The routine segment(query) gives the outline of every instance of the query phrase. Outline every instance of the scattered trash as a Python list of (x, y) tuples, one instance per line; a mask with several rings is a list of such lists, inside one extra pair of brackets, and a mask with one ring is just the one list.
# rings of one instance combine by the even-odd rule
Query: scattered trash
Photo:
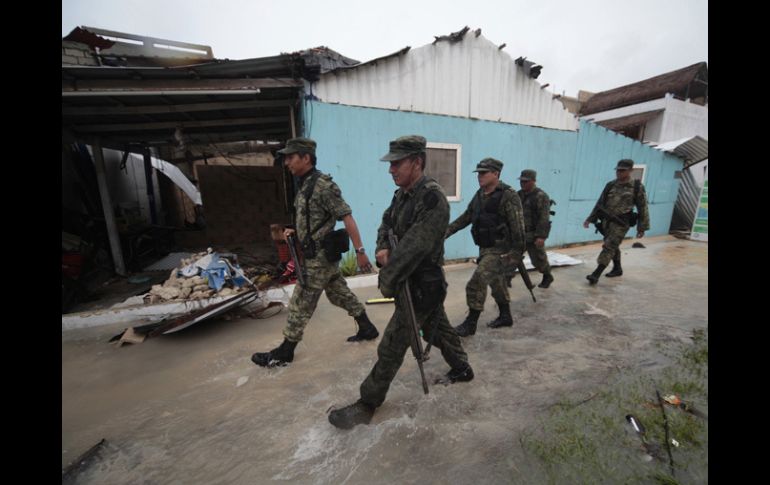
[(671, 442), (675, 447), (679, 447), (680, 446), (679, 442), (675, 439), (674, 440), (672, 437)]
[(630, 414), (629, 414), (624, 417), (631, 425), (637, 435), (640, 439), (645, 452), (641, 457), (643, 461), (648, 462), (655, 458), (659, 460), (663, 460), (660, 453), (660, 447), (654, 444), (647, 442), (645, 434), (646, 430), (642, 423), (637, 418)]
[(632, 244), (632, 248), (645, 248), (645, 246), (640, 242), (636, 242)]
[(124, 331), (124, 333), (120, 335), (118, 340), (114, 343), (119, 347), (127, 343), (130, 344), (136, 344), (141, 343), (146, 339), (146, 334), (137, 333), (132, 326)]
[(393, 298), (373, 298), (366, 300), (366, 304), (379, 304), (388, 303), (392, 303), (396, 300)]
[(165, 282), (159, 285), (153, 285), (149, 292), (144, 297), (145, 304), (153, 304), (173, 300), (193, 300), (210, 298), (214, 296), (228, 296), (245, 290), (244, 285), (255, 286), (237, 262), (238, 258), (236, 254), (219, 254), (210, 248), (205, 252), (197, 253), (188, 258), (181, 258), (179, 268), (174, 268)]
[(237, 380), (236, 387), (239, 387), (245, 384), (249, 379), (249, 377), (247, 376), (242, 376)]
[(695, 416), (708, 420), (708, 417), (702, 412), (696, 409), (692, 404), (684, 402), (676, 395), (673, 394), (663, 397), (663, 401), (668, 404), (676, 407)]

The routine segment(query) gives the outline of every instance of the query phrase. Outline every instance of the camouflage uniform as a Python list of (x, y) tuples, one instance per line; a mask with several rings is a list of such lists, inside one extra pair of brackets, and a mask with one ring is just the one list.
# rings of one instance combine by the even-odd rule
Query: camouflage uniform
[(537, 247), (533, 241), (538, 238), (547, 239), (549, 235), (551, 226), (549, 219), (550, 205), (550, 198), (542, 189), (536, 187), (528, 193), (523, 190), (519, 190), (518, 194), (521, 200), (525, 224), (525, 233), (526, 249), (530, 257), (532, 263), (540, 273), (546, 274), (551, 272), (545, 249)]
[[(340, 272), (338, 262), (330, 262), (321, 246), (321, 239), (334, 229), (336, 221), (352, 213), (351, 209), (341, 196), (341, 192), (330, 176), (314, 169), (303, 176), (295, 201), (296, 228), (297, 240), (301, 243), (313, 241), (316, 249), (316, 256), (310, 259), (306, 257), (304, 262), (307, 273), (307, 287), (296, 284), (289, 303), (289, 312), (287, 325), (283, 333), (287, 340), (298, 343), (302, 338), (304, 329), (316, 308), (319, 299), (324, 290), (331, 303), (346, 310), (350, 316), (356, 318), (363, 314), (365, 309), (358, 299), (350, 290)], [(318, 177), (308, 202), (305, 197), (306, 184), (312, 181), (314, 177)], [(307, 227), (306, 206), (309, 211), (309, 227)], [(314, 230), (307, 241), (308, 230)]]
[(449, 206), (442, 188), (434, 179), (423, 176), (410, 191), (397, 189), (389, 208), (385, 212), (378, 233), (377, 250), (389, 249), (388, 230), (392, 228), (399, 241), (396, 250), (391, 250), (387, 265), (379, 272), (379, 286), (384, 296), (395, 296), (395, 311), (388, 324), (377, 350), (378, 360), (370, 373), (360, 387), (361, 401), (373, 407), (381, 405), (410, 345), (411, 330), (406, 303), (396, 290), (409, 278), (415, 312), (423, 334), (423, 339), (440, 349), (443, 359), (454, 369), (467, 367), (468, 359), (458, 337), (450, 325), (443, 306), (447, 286), (443, 270), (443, 241), (449, 217)]
[(621, 224), (604, 215), (599, 212), (599, 205), (603, 205), (610, 214), (625, 221), (635, 205), (638, 211), (637, 231), (648, 231), (650, 226), (645, 186), (640, 182), (637, 196), (634, 198), (635, 182), (632, 178), (628, 182), (622, 183), (615, 180), (608, 182), (604, 189), (603, 196), (606, 192), (606, 200), (602, 201), (603, 197), (600, 198), (587, 220), (591, 223), (596, 223), (597, 219), (602, 219), (602, 225), (604, 232), (604, 239), (602, 250), (597, 259), (597, 264), (606, 266), (612, 261), (623, 239), (630, 228), (628, 224)]
[[(521, 202), (515, 190), (500, 180), (497, 190), (503, 190), (503, 195), (498, 208), (498, 212), (501, 222), (501, 231), (505, 234), (504, 238), (495, 240), (495, 245), (479, 249), (478, 266), (466, 286), (466, 299), (468, 307), (472, 310), (483, 311), (488, 285), (491, 289), (492, 296), (498, 305), (507, 305), (510, 300), (507, 283), (508, 278), (513, 272), (512, 264), (501, 261), (500, 255), (508, 253), (520, 260), (524, 249), (524, 234), (523, 211)], [(464, 213), (449, 225), (446, 235), (448, 237), (472, 223), (474, 215), (478, 210), (488, 202), (493, 194), (484, 194), (483, 190), (479, 189)]]

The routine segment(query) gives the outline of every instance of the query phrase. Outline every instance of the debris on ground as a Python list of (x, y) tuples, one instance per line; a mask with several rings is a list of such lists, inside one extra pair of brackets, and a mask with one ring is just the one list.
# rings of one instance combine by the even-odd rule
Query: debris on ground
[(62, 470), (62, 483), (73, 483), (79, 473), (91, 464), (92, 460), (98, 453), (105, 444), (107, 440), (103, 439), (97, 443)]
[(632, 244), (632, 248), (647, 248), (640, 242), (636, 242)]
[(240, 267), (237, 255), (229, 253), (220, 254), (210, 249), (205, 252), (194, 254), (189, 258), (180, 259), (180, 267), (172, 269), (168, 279), (164, 283), (152, 286), (151, 290), (144, 297), (145, 304), (154, 304), (167, 301), (190, 300), (197, 300), (215, 297), (224, 297), (234, 295), (247, 290), (256, 284), (246, 275), (250, 273), (258, 277), (258, 281), (270, 280), (269, 273), (265, 272), (257, 275), (253, 268), (245, 270)]

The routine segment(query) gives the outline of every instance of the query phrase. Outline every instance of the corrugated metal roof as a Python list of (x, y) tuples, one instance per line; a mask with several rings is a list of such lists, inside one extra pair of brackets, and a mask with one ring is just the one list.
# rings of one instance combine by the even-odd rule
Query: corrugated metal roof
[(668, 93), (673, 93), (680, 99), (708, 97), (708, 72), (707, 63), (702, 62), (644, 80), (595, 94), (581, 106), (580, 111), (581, 116), (661, 98)]
[(557, 100), (536, 81), (528, 76), (507, 53), (475, 31), (470, 34), (464, 29), (458, 33), (438, 38), (436, 42), (414, 49), (405, 48), (397, 52), (359, 65), (322, 74), (319, 81), (313, 84), (313, 93), (323, 102), (446, 115), (505, 122), (565, 130), (577, 130), (578, 120)]
[(653, 147), (659, 150), (677, 155), (685, 160), (684, 169), (708, 158), (708, 140), (696, 135), (678, 140), (664, 143)]

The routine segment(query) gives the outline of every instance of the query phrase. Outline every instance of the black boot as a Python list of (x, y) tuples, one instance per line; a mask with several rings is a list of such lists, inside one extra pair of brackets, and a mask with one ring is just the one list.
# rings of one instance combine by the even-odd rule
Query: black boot
[(621, 256), (619, 248), (613, 258), (613, 269), (604, 276), (609, 277), (614, 277), (621, 276), (623, 273), (621, 265)]
[(347, 342), (355, 342), (363, 340), (373, 340), (379, 336), (379, 332), (369, 319), (365, 311), (362, 314), (355, 318), (355, 320), (358, 325), (358, 330), (356, 334), (347, 338)]
[(498, 304), (500, 312), (499, 316), (494, 320), (488, 323), (487, 326), (491, 328), (496, 328), (509, 326), (513, 326), (513, 320), (510, 311), (509, 304), (508, 303), (504, 304)]
[(470, 365), (466, 363), (466, 366), (461, 368), (456, 369), (452, 369), (446, 374), (446, 378), (450, 383), (461, 382), (466, 382), (470, 381), (474, 378), (474, 374), (472, 369)]
[(286, 339), (284, 339), (280, 346), (266, 353), (254, 353), (251, 358), (252, 362), (260, 366), (267, 367), (284, 366), (293, 361), (294, 354), (294, 350), (298, 342), (292, 342)]
[(586, 276), (586, 277), (589, 281), (591, 285), (593, 285), (597, 283), (602, 272), (603, 272), (607, 265), (599, 264), (595, 270), (592, 274)]
[(464, 337), (476, 334), (477, 324), (481, 311), (477, 310), (469, 309), (469, 313), (465, 320), (461, 324), (454, 328), (459, 337)]
[(350, 429), (359, 424), (369, 424), (376, 408), (364, 403), (360, 400), (345, 407), (331, 411), (328, 418), (330, 423), (336, 427), (343, 429)]
[(540, 288), (548, 288), (550, 285), (554, 280), (554, 279), (551, 273), (545, 273), (541, 282), (538, 286)]

